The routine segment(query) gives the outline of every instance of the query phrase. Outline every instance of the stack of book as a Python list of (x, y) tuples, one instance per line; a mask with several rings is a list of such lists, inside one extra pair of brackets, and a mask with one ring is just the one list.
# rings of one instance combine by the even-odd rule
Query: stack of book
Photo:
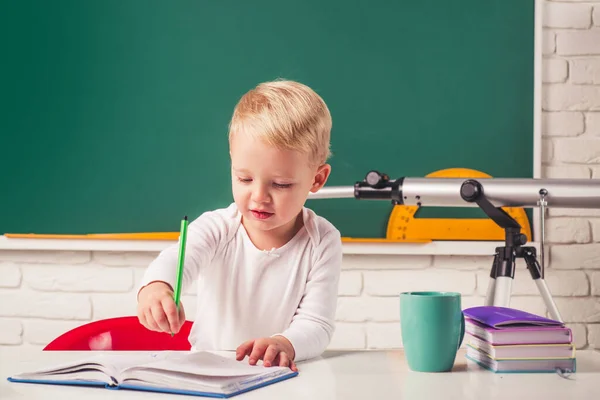
[(575, 372), (576, 367), (575, 350), (572, 331), (561, 322), (511, 308), (491, 306), (480, 306), (463, 310), (465, 318), (465, 342), (467, 350), (466, 358), (489, 370), (496, 372)]

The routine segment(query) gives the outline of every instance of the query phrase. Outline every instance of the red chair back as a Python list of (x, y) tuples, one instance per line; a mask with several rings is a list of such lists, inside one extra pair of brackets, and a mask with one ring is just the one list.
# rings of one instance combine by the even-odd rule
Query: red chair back
[(127, 316), (95, 321), (75, 328), (57, 337), (44, 348), (45, 351), (64, 350), (77, 350), (81, 351), (92, 350), (150, 351), (171, 350), (187, 351), (192, 348), (188, 340), (188, 336), (192, 325), (192, 321), (186, 321), (179, 332), (172, 337), (170, 333), (163, 333), (151, 331), (140, 324), (137, 317)]

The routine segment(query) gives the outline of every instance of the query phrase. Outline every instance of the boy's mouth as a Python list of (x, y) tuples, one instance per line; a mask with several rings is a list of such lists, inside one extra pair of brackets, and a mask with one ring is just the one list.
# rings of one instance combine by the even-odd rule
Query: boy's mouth
[(265, 211), (254, 210), (250, 210), (253, 216), (258, 219), (263, 220), (270, 218), (274, 213), (265, 212)]

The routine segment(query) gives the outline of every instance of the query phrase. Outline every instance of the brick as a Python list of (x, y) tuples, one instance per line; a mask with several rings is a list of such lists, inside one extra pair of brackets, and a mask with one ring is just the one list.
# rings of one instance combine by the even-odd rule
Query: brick
[(560, 84), (551, 84), (545, 86), (543, 100), (542, 98), (543, 109), (547, 111), (584, 111), (589, 110), (596, 111), (600, 110), (600, 86)]
[(600, 136), (600, 113), (596, 112), (594, 113), (587, 113), (586, 116), (585, 120), (586, 124), (586, 134), (594, 136)]
[(587, 243), (591, 242), (591, 230), (589, 222), (585, 219), (567, 218), (551, 218), (546, 220), (545, 239), (547, 243)]
[(590, 274), (591, 288), (591, 294), (594, 296), (600, 296), (600, 272), (591, 272)]
[(33, 263), (56, 264), (81, 264), (89, 262), (91, 258), (91, 252), (75, 251), (70, 252), (62, 251), (34, 251), (12, 250), (4, 250), (0, 252), (0, 261), (8, 261), (20, 263)]
[(584, 59), (574, 59), (570, 61), (569, 70), (572, 83), (579, 84), (600, 84), (600, 58), (588, 58)]
[(33, 319), (23, 320), (24, 328), (24, 338), (27, 343), (45, 346), (57, 337), (70, 330), (79, 326), (84, 325), (79, 321), (57, 321)]
[(342, 265), (342, 269), (359, 269), (363, 270), (382, 269), (405, 269), (425, 268), (431, 265), (432, 261), (432, 256), (409, 255), (344, 255)]
[(363, 324), (340, 323), (336, 323), (334, 333), (331, 341), (327, 349), (335, 350), (340, 349), (364, 349), (366, 346), (366, 331)]
[(362, 273), (358, 271), (342, 271), (340, 277), (338, 292), (338, 296), (359, 296), (361, 293), (363, 284)]
[(546, 56), (555, 53), (556, 49), (556, 34), (552, 31), (544, 29), (543, 31), (542, 40), (542, 54)]
[(557, 166), (543, 166), (543, 175), (545, 178), (556, 179), (587, 179), (591, 178), (591, 170), (589, 167), (580, 165), (561, 165)]
[(568, 64), (566, 60), (562, 59), (544, 59), (542, 66), (542, 81), (545, 83), (563, 83), (567, 81), (568, 75)]
[(25, 264), (23, 268), (24, 283), (29, 287), (37, 290), (46, 291), (97, 292), (125, 292), (130, 291), (133, 287), (133, 272), (129, 269), (120, 269), (97, 266), (89, 264), (78, 266), (67, 266), (41, 265)]
[(8, 290), (4, 291), (0, 291), (0, 316), (11, 317), (33, 317), (49, 319), (78, 320), (89, 320), (92, 314), (91, 305), (88, 295), (78, 294), (56, 293), (42, 293), (25, 290), (13, 291)]
[(575, 345), (576, 349), (581, 349), (586, 347), (588, 343), (587, 333), (587, 329), (585, 324), (566, 324), (566, 326), (572, 330), (573, 337), (573, 341)]
[(416, 270), (410, 271), (366, 271), (364, 275), (365, 293), (374, 296), (398, 296), (400, 293), (410, 291), (448, 291), (459, 292), (465, 295), (473, 293), (475, 288), (475, 273), (466, 271), (438, 270), (428, 270), (426, 271)]
[[(125, 316), (137, 316), (137, 304), (136, 295), (134, 292), (125, 294), (91, 294), (91, 302), (93, 310), (93, 320), (97, 320)], [(186, 319), (194, 321), (197, 309), (196, 297), (181, 294), (181, 302), (184, 308)]]
[(148, 268), (142, 267), (132, 267), (133, 272), (134, 288), (137, 291), (147, 269)]
[[(137, 316), (137, 308), (136, 293), (127, 293), (125, 294), (94, 294), (90, 295), (93, 312), (93, 320), (97, 320), (125, 316)], [(185, 309), (187, 312), (187, 307)]]
[(600, 164), (600, 138), (596, 139), (561, 139), (557, 140), (557, 145), (555, 151), (555, 160), (567, 163), (592, 164)]
[[(544, 274), (544, 279), (552, 296), (585, 296), (589, 295), (590, 291), (587, 275), (582, 271), (563, 271), (547, 270)], [(540, 295), (536, 283), (532, 278), (528, 270), (520, 269), (516, 271), (512, 287), (512, 295)], [(487, 286), (483, 288), (478, 287), (478, 293), (483, 296), (486, 294)], [(490, 279), (488, 274), (481, 277), (481, 279)], [(480, 278), (478, 275), (478, 282)]]
[[(593, 179), (597, 179), (600, 178), (600, 166), (591, 166), (590, 169), (592, 173), (592, 177)], [(600, 210), (595, 210), (596, 212), (595, 216), (600, 216)]]
[(546, 139), (542, 139), (542, 162), (545, 164), (551, 163), (553, 159), (554, 154), (554, 145), (552, 141), (553, 140)]
[(584, 131), (584, 117), (582, 112), (544, 112), (542, 115), (542, 131), (545, 136), (569, 136), (573, 137), (582, 134)]
[(158, 253), (152, 252), (92, 252), (92, 259), (95, 263), (107, 266), (140, 266), (147, 267), (158, 255)]
[(509, 307), (521, 310), (541, 316), (545, 316), (547, 312), (545, 304), (541, 296), (511, 296)]
[(594, 242), (600, 242), (600, 219), (592, 219), (590, 221), (592, 232), (592, 237)]
[(21, 271), (18, 265), (14, 263), (6, 262), (2, 262), (0, 265), (0, 287), (6, 287), (10, 288), (19, 287), (21, 283), (22, 276)]
[(561, 31), (556, 34), (556, 53), (560, 55), (596, 55), (600, 54), (600, 31), (596, 30), (586, 30), (584, 31)]
[(461, 307), (463, 310), (468, 308), (485, 305), (484, 304), (485, 298), (485, 296), (480, 297), (478, 296), (461, 296)]
[(589, 346), (593, 349), (600, 350), (600, 324), (591, 324), (589, 325), (588, 326), (588, 338)]
[(336, 316), (336, 320), (346, 322), (362, 322), (366, 321), (389, 322), (400, 321), (400, 313), (399, 298), (393, 297), (343, 297), (338, 299)]
[(552, 245), (550, 251), (550, 268), (555, 269), (600, 269), (600, 243), (594, 243), (592, 244), (581, 244), (559, 245)]
[[(600, 209), (581, 209), (559, 208), (554, 208), (550, 207), (548, 210), (548, 217), (564, 217), (566, 216), (571, 217), (600, 217)], [(593, 174), (593, 168), (591, 168), (592, 172)]]
[(2, 327), (0, 330), (0, 345), (18, 345), (22, 344), (22, 335), (23, 331), (21, 322), (19, 320), (11, 319), (6, 319), (0, 318), (0, 326)]
[(564, 322), (595, 323), (600, 322), (600, 299), (596, 298), (563, 298), (559, 297), (554, 299), (556, 305), (564, 321)]
[(438, 256), (434, 256), (433, 265), (436, 268), (440, 268), (462, 270), (468, 270), (487, 269), (491, 268), (492, 262), (492, 258), (485, 256), (446, 256), (440, 255)]
[(593, 11), (593, 24), (596, 26), (600, 26), (600, 5), (595, 5)]
[(591, 26), (592, 5), (587, 4), (570, 4), (550, 2), (546, 1), (543, 8), (544, 12), (543, 19), (543, 27), (560, 28), (585, 29)]
[(372, 323), (367, 325), (367, 349), (397, 349), (402, 347), (402, 340), (400, 323)]

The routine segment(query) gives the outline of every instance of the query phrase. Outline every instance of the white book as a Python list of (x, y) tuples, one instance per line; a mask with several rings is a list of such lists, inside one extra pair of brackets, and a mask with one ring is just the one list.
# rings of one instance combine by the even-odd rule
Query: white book
[(298, 375), (288, 367), (265, 367), (261, 365), (253, 365), (208, 352), (192, 352), (120, 353), (116, 352), (109, 354), (103, 353), (70, 363), (65, 363), (34, 371), (24, 372), (11, 376), (8, 380), (13, 382), (86, 386), (102, 386), (109, 388), (150, 391), (213, 397), (229, 397)]
[(497, 360), (510, 359), (550, 359), (571, 358), (575, 358), (575, 348), (574, 344), (523, 344), (501, 345), (494, 345), (482, 339), (467, 333), (465, 340), (466, 344), (487, 354), (492, 358)]

